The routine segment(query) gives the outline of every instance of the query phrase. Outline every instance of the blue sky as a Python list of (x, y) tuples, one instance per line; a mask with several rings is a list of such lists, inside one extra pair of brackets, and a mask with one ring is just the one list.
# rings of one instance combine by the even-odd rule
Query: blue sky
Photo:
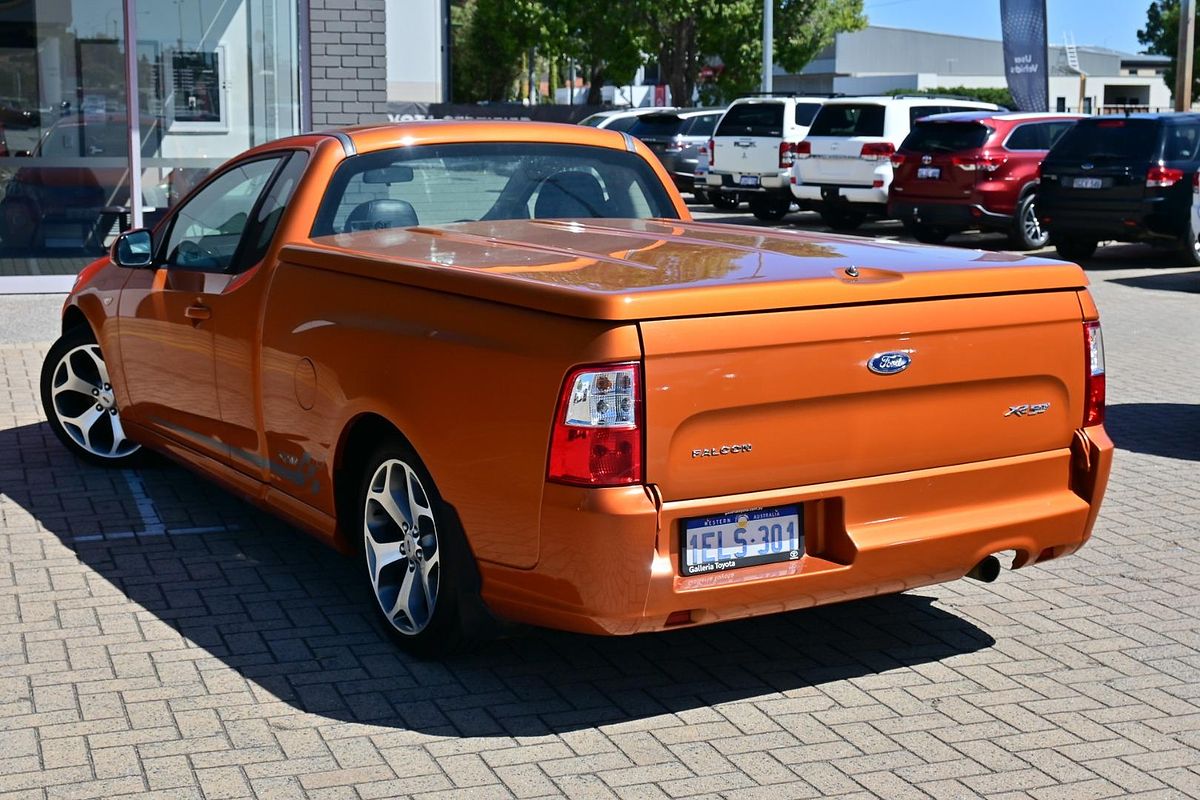
[[(1137, 44), (1136, 31), (1144, 25), (1150, 0), (1048, 0), (1048, 32), (1051, 43), (1062, 43), (1064, 31), (1072, 32), (1078, 45), (1096, 45), (1129, 52), (1138, 52), (1142, 48)], [(1001, 39), (999, 0), (865, 0), (864, 8), (871, 24)]]

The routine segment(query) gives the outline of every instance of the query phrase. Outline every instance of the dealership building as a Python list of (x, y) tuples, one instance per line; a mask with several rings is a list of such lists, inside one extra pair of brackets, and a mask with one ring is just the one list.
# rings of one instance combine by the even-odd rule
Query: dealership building
[[(395, 118), (420, 118), (448, 96), (447, 0), (0, 0), (0, 293), (67, 290), (80, 267), (103, 252), (117, 231), (140, 218), (147, 226), (222, 162), (252, 146), (302, 131)], [(798, 75), (776, 74), (776, 90), (863, 93), (942, 86), (1004, 86), (1000, 42), (870, 26), (864, 30), (841, 35)], [(1052, 107), (1097, 111), (1115, 106), (1157, 108), (1169, 105), (1162, 57), (1128, 55), (1092, 48), (1053, 47), (1050, 54)]]

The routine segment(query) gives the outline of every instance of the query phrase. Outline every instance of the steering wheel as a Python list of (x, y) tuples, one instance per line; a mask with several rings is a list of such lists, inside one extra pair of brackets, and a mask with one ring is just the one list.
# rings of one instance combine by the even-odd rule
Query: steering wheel
[(194, 241), (185, 239), (178, 244), (174, 252), (174, 263), (182, 267), (215, 267), (220, 266), (221, 260), (218, 254)]

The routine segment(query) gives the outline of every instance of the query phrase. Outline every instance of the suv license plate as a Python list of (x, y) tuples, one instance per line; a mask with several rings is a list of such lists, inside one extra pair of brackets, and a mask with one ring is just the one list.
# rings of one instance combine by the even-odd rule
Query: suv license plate
[(802, 553), (803, 521), (799, 506), (781, 506), (718, 516), (689, 519), (684, 522), (682, 549), (682, 575), (691, 576), (762, 564), (799, 559)]
[(919, 167), (917, 170), (917, 179), (940, 179), (941, 171), (940, 167)]
[(742, 175), (739, 180), (740, 186), (752, 187), (756, 187), (760, 185), (760, 177), (756, 175)]
[(1080, 189), (1099, 189), (1103, 187), (1103, 182), (1101, 178), (1088, 177), (1084, 178), (1080, 178), (1076, 177), (1073, 182), (1073, 188)]

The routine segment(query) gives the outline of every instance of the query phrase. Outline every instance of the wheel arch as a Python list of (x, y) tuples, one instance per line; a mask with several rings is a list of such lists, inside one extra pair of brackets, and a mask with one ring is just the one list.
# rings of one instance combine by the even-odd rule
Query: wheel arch
[(62, 314), (62, 320), (61, 333), (64, 335), (73, 330), (84, 327), (92, 328), (90, 321), (82, 310), (76, 304), (70, 304), (65, 307)]

